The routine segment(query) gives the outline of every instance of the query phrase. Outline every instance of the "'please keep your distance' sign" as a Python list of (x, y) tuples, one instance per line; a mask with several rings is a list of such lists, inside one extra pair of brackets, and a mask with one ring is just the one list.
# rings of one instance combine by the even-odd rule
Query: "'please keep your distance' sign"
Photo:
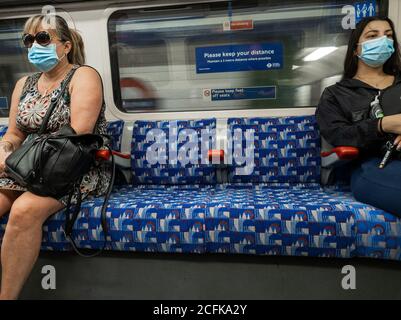
[(196, 48), (196, 73), (202, 73), (227, 72), (278, 69), (283, 67), (283, 50), (282, 43), (276, 43), (247, 44), (243, 45), (230, 45), (207, 47), (202, 47)]

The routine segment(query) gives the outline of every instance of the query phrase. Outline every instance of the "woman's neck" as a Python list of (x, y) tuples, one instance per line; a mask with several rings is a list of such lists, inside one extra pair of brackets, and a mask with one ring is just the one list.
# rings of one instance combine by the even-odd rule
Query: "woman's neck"
[(67, 58), (66, 58), (62, 60), (64, 61), (60, 61), (58, 65), (51, 70), (47, 72), (43, 73), (43, 76), (47, 83), (48, 82), (54, 81), (64, 76), (71, 67), (70, 63), (69, 63)]
[(358, 68), (355, 76), (361, 77), (364, 78), (374, 78), (383, 77), (387, 74), (383, 71), (383, 67), (374, 68), (367, 65), (359, 61), (358, 64)]

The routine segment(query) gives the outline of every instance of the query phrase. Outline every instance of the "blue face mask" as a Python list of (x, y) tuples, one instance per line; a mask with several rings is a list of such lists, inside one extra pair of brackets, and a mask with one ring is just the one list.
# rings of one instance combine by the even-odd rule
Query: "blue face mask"
[(366, 41), (361, 44), (362, 48), (361, 55), (358, 56), (363, 62), (372, 67), (379, 67), (383, 65), (391, 56), (394, 52), (394, 41), (385, 36), (379, 38), (371, 40)]
[(47, 72), (53, 69), (65, 55), (61, 58), (58, 57), (56, 49), (56, 44), (50, 44), (46, 46), (41, 46), (35, 42), (29, 50), (28, 53), (28, 58), (31, 64), (32, 64), (38, 69), (43, 72)]

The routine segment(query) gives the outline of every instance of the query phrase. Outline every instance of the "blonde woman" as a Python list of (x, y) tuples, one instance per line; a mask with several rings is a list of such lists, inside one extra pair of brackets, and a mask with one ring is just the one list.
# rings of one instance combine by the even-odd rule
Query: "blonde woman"
[[(4, 169), (5, 160), (10, 153), (21, 145), (28, 135), (38, 131), (52, 99), (60, 93), (62, 84), (69, 83), (51, 116), (45, 134), (55, 132), (65, 124), (70, 124), (77, 134), (90, 133), (106, 134), (105, 107), (103, 97), (101, 79), (95, 70), (84, 65), (85, 61), (84, 48), (81, 36), (74, 30), (70, 29), (63, 18), (56, 16), (54, 27), (48, 28), (44, 23), (46, 16), (38, 15), (28, 19), (24, 27), (23, 44), (27, 49), (28, 60), (41, 72), (23, 78), (18, 81), (13, 92), (8, 129), (0, 144), (0, 216), (10, 212), (1, 248), (1, 259), (2, 271), (0, 299), (16, 299), (32, 269), (39, 253), (42, 237), (42, 226), (46, 219), (66, 206), (68, 195), (58, 199), (36, 195), (26, 190), (5, 174)], [(89, 194), (101, 195), (106, 191), (111, 174), (105, 164), (92, 168), (82, 181), (81, 190), (84, 199)], [(73, 203), (77, 200), (73, 198)]]

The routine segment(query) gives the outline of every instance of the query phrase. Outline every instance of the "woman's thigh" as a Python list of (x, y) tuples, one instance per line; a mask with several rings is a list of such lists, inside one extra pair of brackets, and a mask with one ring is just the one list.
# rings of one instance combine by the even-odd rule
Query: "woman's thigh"
[(54, 198), (50, 197), (45, 197), (36, 195), (28, 191), (26, 191), (19, 197), (14, 202), (11, 207), (10, 213), (9, 222), (15, 222), (24, 224), (24, 222), (29, 222), (29, 221), (41, 224), (44, 223), (47, 218), (65, 207), (62, 203)]
[(351, 189), (355, 198), (359, 201), (372, 205), (383, 210), (401, 217), (401, 161), (395, 160), (389, 162), (385, 168), (381, 169), (378, 166), (381, 160), (378, 158), (374, 158), (366, 161), (357, 169), (353, 172), (351, 180)]
[(4, 189), (0, 189), (0, 217), (7, 213), (11, 208), (14, 202), (23, 192), (24, 191), (19, 191)]

